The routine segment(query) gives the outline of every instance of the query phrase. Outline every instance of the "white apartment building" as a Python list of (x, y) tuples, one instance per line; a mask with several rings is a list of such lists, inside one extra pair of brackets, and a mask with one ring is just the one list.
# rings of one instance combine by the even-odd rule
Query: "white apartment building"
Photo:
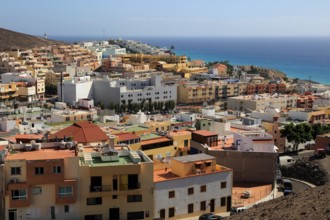
[(244, 131), (234, 132), (234, 144), (238, 151), (242, 151), (261, 152), (272, 152), (272, 153), (276, 152), (276, 148), (274, 144), (274, 137), (264, 131), (255, 131), (251, 130), (249, 131)]
[(177, 219), (188, 218), (211, 212), (222, 213), (229, 212), (231, 208), (232, 183), (233, 173), (231, 169), (221, 166), (216, 164), (216, 158), (205, 154), (197, 154), (172, 158), (168, 168), (156, 170), (154, 172), (154, 218), (171, 219)]
[(264, 110), (270, 106), (281, 109), (289, 107), (296, 107), (297, 103), (297, 96), (293, 95), (280, 95), (276, 94), (272, 95), (268, 94), (254, 94), (256, 95), (251, 95), (232, 97), (228, 98), (228, 102), (227, 106), (229, 110), (247, 111)]
[(147, 78), (137, 79), (109, 79), (107, 76), (102, 79), (90, 80), (90, 78), (86, 76), (86, 78), (78, 77), (73, 80), (63, 82), (63, 97), (61, 94), (61, 83), (58, 84), (58, 93), (59, 97), (62, 97), (62, 101), (72, 105), (80, 99), (88, 98), (89, 99), (93, 99), (95, 103), (102, 102), (106, 107), (111, 103), (115, 104), (124, 103), (128, 104), (129, 102), (134, 103), (140, 103), (143, 99), (147, 100), (151, 99), (152, 102), (168, 101), (172, 100), (177, 101), (177, 85), (173, 83), (166, 83), (162, 81), (162, 75), (156, 75)]

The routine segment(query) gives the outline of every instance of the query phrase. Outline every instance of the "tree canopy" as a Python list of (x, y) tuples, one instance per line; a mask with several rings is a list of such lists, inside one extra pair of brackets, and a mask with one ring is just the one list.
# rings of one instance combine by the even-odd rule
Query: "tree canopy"
[(313, 138), (313, 131), (314, 133), (312, 126), (306, 123), (302, 123), (294, 125), (295, 124), (291, 123), (289, 124), (284, 126), (284, 129), (281, 130), (281, 137), (285, 137), (287, 138), (289, 142), (293, 142), (293, 146), (295, 151), (297, 150), (299, 144), (306, 143), (307, 141), (311, 141)]

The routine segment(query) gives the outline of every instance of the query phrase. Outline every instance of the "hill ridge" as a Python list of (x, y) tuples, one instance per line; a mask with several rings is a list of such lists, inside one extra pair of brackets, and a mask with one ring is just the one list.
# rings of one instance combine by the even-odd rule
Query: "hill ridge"
[(0, 51), (2, 51), (14, 49), (26, 49), (36, 47), (47, 46), (57, 44), (63, 44), (63, 42), (47, 39), (40, 37), (22, 33), (6, 29), (0, 27)]

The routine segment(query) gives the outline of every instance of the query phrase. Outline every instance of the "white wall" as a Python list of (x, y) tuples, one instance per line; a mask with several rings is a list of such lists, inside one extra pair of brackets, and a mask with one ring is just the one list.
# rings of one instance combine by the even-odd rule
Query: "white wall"
[[(231, 196), (232, 190), (232, 172), (220, 172), (208, 174), (201, 175), (197, 175), (190, 177), (182, 178), (178, 178), (173, 180), (157, 182), (155, 183), (154, 198), (154, 218), (159, 218), (159, 212), (162, 208), (166, 210), (166, 220), (168, 217), (168, 208), (172, 207), (176, 208), (175, 212), (175, 216), (187, 214), (188, 213), (187, 206), (192, 203), (194, 204), (194, 212), (200, 211), (200, 201), (206, 201), (207, 205), (211, 199), (215, 199), (215, 207), (220, 207), (220, 198), (223, 197)], [(168, 198), (168, 192), (174, 190), (175, 192), (175, 198)], [(221, 182), (227, 181), (227, 185), (226, 189), (220, 189)], [(206, 192), (200, 192), (200, 186), (205, 184), (207, 188)], [(194, 187), (194, 195), (188, 195), (188, 188)]]

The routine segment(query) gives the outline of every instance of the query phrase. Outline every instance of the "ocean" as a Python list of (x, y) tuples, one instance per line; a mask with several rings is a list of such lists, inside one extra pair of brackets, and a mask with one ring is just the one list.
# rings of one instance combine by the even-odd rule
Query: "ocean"
[[(253, 65), (276, 69), (286, 73), (288, 77), (294, 78), (307, 79), (330, 85), (330, 37), (121, 37), (124, 39), (138, 40), (155, 46), (168, 47), (174, 46), (174, 52), (178, 55), (185, 55), (193, 59), (199, 59), (207, 61), (229, 61), (230, 64), (237, 65)], [(80, 37), (49, 36), (51, 38), (68, 42), (75, 42), (85, 40), (102, 40), (102, 37), (88, 37), (78, 36)]]

